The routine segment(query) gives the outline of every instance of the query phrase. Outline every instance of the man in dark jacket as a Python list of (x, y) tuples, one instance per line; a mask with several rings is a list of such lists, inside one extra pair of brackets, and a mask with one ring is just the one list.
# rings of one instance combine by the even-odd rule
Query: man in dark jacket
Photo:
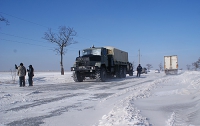
[(18, 68), (16, 64), (15, 67), (18, 71), (17, 72), (17, 73), (19, 77), (19, 81), (20, 87), (24, 86), (23, 87), (25, 86), (25, 79), (26, 73), (26, 69), (23, 65), (23, 63), (20, 63), (20, 67), (19, 65)]
[(27, 69), (28, 73), (28, 78), (29, 76), (28, 80), (29, 82), (29, 86), (33, 86), (33, 79), (32, 81), (34, 74), (34, 70), (32, 66), (33, 65), (29, 65), (29, 69)]
[(142, 69), (141, 65), (139, 64), (137, 68), (137, 77), (141, 77), (140, 76)]

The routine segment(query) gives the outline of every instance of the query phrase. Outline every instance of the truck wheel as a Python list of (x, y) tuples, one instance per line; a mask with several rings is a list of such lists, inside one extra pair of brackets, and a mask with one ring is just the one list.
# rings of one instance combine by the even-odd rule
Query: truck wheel
[(120, 65), (120, 69), (119, 67), (118, 71), (116, 71), (116, 77), (118, 78), (122, 78), (123, 76), (123, 69)]
[(103, 68), (96, 70), (95, 76), (96, 80), (96, 81), (100, 81), (105, 82), (107, 77), (106, 76), (106, 72), (105, 68)]
[(120, 74), (118, 70), (115, 74), (116, 74), (116, 78), (120, 78)]
[(123, 71), (123, 78), (126, 78), (126, 68), (124, 66)]
[(84, 78), (85, 77), (81, 76), (80, 72), (75, 71), (74, 73), (73, 71), (73, 80), (76, 82), (82, 82)]
[(120, 75), (120, 78), (123, 78), (124, 74), (123, 76), (123, 67), (120, 67), (119, 75), (120, 73), (119, 77)]

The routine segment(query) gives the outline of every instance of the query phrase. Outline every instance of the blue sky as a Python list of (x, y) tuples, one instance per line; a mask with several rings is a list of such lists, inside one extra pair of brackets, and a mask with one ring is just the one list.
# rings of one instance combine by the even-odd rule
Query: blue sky
[(141, 58), (141, 64), (144, 68), (148, 64), (152, 64), (153, 68), (151, 69), (157, 69), (159, 64), (164, 62), (163, 60), (165, 55), (178, 55), (179, 63), (179, 68), (186, 69), (187, 64), (191, 65), (193, 62), (197, 61), (200, 56), (200, 0), (50, 0), (20, 0), (16, 1), (12, 0), (0, 0), (0, 15), (9, 20), (10, 25), (6, 25), (4, 22), (0, 22), (0, 71), (9, 71), (10, 69), (14, 69), (14, 65), (23, 62), (26, 67), (31, 64), (32, 64), (36, 71), (40, 71), (53, 70), (60, 71), (60, 56), (55, 54), (57, 53), (52, 50), (57, 46), (42, 39), (45, 33), (50, 27), (56, 34), (59, 26), (63, 26), (72, 27), (77, 32), (77, 36), (73, 38), (79, 43), (67, 46), (67, 52), (64, 56), (64, 68), (68, 71), (74, 62), (79, 50), (90, 47), (93, 45), (100, 47), (101, 46), (112, 46), (125, 51), (129, 52), (129, 61), (138, 64), (138, 51), (140, 48)]

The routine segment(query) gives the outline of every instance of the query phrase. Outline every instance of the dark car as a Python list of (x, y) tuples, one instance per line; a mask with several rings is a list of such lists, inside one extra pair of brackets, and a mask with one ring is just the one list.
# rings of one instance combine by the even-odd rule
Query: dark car
[(141, 74), (145, 73), (146, 75), (147, 73), (147, 68), (142, 68)]

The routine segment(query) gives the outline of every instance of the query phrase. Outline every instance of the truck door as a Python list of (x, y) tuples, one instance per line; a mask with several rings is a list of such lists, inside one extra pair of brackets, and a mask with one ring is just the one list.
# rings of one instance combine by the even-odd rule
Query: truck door
[(165, 56), (164, 60), (165, 64), (164, 63), (165, 67), (164, 65), (165, 68), (163, 68), (168, 70), (171, 69), (171, 60), (170, 56)]
[(171, 56), (171, 65), (172, 69), (178, 69), (177, 65), (178, 67), (177, 63), (178, 65), (177, 61), (177, 57), (175, 56)]
[(107, 54), (107, 50), (108, 49), (104, 48), (102, 50), (102, 64), (106, 64), (104, 65), (108, 66), (108, 61)]

